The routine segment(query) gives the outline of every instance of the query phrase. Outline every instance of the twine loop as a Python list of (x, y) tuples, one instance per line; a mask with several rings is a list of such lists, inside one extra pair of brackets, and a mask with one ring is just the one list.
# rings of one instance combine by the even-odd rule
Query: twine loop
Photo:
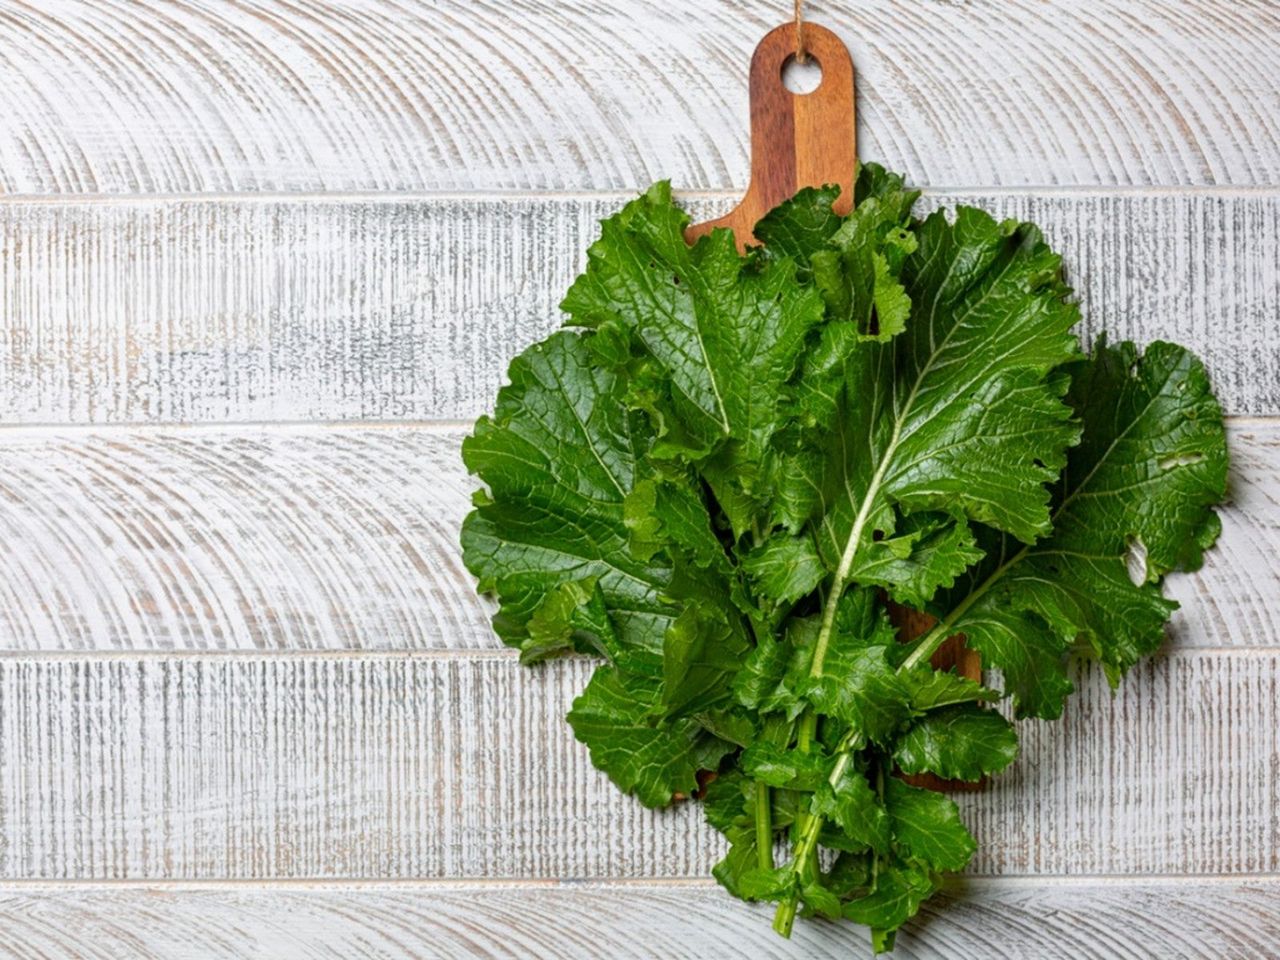
[(805, 45), (804, 38), (803, 0), (794, 0), (795, 43), (796, 41), (795, 62), (802, 64), (806, 63), (808, 59), (808, 53)]

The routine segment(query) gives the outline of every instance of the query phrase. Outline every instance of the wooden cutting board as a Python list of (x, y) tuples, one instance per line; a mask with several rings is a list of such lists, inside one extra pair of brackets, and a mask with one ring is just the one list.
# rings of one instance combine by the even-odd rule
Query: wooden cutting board
[(796, 24), (788, 23), (771, 30), (758, 44), (751, 61), (749, 80), (751, 127), (751, 170), (749, 186), (741, 202), (726, 216), (689, 227), (685, 236), (691, 241), (719, 226), (733, 229), (740, 250), (754, 241), (754, 226), (763, 215), (804, 187), (839, 184), (842, 192), (833, 209), (844, 215), (852, 209), (857, 156), (854, 99), (854, 69), (846, 46), (833, 32), (818, 25), (804, 25), (805, 52), (822, 70), (820, 86), (806, 94), (794, 94), (783, 84), (783, 69), (796, 53)]
[[(804, 25), (805, 51), (821, 67), (821, 83), (808, 94), (793, 94), (783, 83), (783, 70), (796, 54), (796, 24), (788, 23), (771, 30), (757, 46), (750, 65), (751, 169), (749, 186), (741, 202), (725, 216), (688, 227), (685, 238), (690, 242), (718, 227), (733, 229), (739, 250), (754, 242), (754, 226), (764, 214), (805, 187), (838, 184), (842, 192), (832, 208), (842, 216), (852, 209), (857, 160), (856, 143), (854, 69), (847, 47), (833, 32), (815, 24)], [(981, 680), (980, 656), (964, 646), (962, 637), (950, 638), (931, 659), (937, 669), (956, 668), (958, 672), (974, 680)], [(890, 613), (904, 642), (925, 633), (935, 622), (929, 615), (891, 604)], [(963, 789), (973, 786), (924, 775), (906, 779), (925, 787)]]

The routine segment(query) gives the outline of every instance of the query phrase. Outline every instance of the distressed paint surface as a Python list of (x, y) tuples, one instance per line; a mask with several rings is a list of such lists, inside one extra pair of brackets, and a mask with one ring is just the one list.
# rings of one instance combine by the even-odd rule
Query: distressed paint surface
[[(393, 426), (306, 425), (137, 428), (29, 428), (0, 431), (0, 627), (7, 649), (17, 651), (135, 651), (468, 650), (501, 648), (488, 623), (493, 606), (475, 595), (474, 580), (461, 563), (457, 537), (476, 485), (461, 463), (462, 426), (421, 424)], [(1237, 421), (1229, 428), (1233, 473), (1222, 538), (1199, 572), (1169, 578), (1168, 593), (1183, 604), (1170, 630), (1172, 648), (1274, 647), (1280, 616), (1272, 600), (1280, 591), (1280, 505), (1280, 422)]]
[(489, 626), (490, 608), (478, 598), (460, 555), (458, 532), (473, 488), (460, 461), (461, 428), (397, 427), (340, 428), (292, 424), (285, 427), (122, 429), (102, 431), (0, 430), (0, 629), (9, 650), (167, 650), (464, 649), (500, 646)]
[[(195, 200), (0, 203), (0, 312), (10, 320), (0, 330), (0, 407), (9, 423), (196, 421), (470, 419), (489, 407), (511, 355), (560, 325), (559, 301), (582, 266), (601, 219), (628, 199), (619, 196), (498, 200), (421, 199)], [(1132, 193), (977, 191), (928, 195), (923, 207), (969, 203), (1039, 223), (1063, 254), (1084, 308), (1086, 333), (1106, 326), (1114, 338), (1174, 339), (1202, 353), (1229, 413), (1280, 414), (1280, 191)], [(728, 208), (730, 197), (694, 199), (695, 220)]]
[[(574, 740), (562, 716), (592, 669), (586, 660), (560, 661), (529, 671), (508, 655), (462, 655), (0, 659), (0, 879), (537, 878), (704, 877), (722, 853), (722, 842), (692, 805), (655, 813), (620, 795)], [(1061, 722), (1022, 724), (1023, 754), (1013, 767), (982, 792), (957, 796), (963, 814), (980, 845), (970, 872), (1007, 875), (1260, 873), (1280, 870), (1280, 662), (1271, 651), (1187, 652), (1142, 664), (1112, 696), (1099, 670), (1084, 670)]]
[[(683, 188), (744, 188), (747, 180), (745, 67), (758, 38), (789, 15), (777, 0), (675, 1), (596, 0), (570, 5), (541, 0), (497, 4), (449, 0), (371, 0), (358, 4), (256, 0), (243, 3), (149, 0), (126, 4), (76, 0), (0, 3), (0, 43), (5, 111), (0, 121), (0, 188), (9, 193), (171, 193), (256, 191), (574, 190), (632, 188), (666, 176)], [(1129, 0), (1103, 4), (1053, 0), (974, 0), (964, 3), (903, 4), (888, 0), (813, 0), (808, 16), (837, 32), (850, 45), (858, 72), (860, 152), (935, 185), (1152, 184), (1274, 185), (1280, 177), (1277, 137), (1280, 12), (1268, 0)]]
[[(744, 956), (766, 960), (849, 958), (866, 953), (866, 933), (852, 926), (801, 920), (789, 942), (771, 934), (767, 909), (735, 902), (710, 884), (468, 885), (464, 883), (240, 886), (210, 888), (201, 886), (0, 885), (0, 957), (99, 960), (240, 960), (245, 957), (288, 957), (300, 960), (413, 960), (453, 956), (548, 960), (596, 957), (641, 960), (654, 957), (721, 956), (729, 943)], [(1089, 880), (1056, 884), (979, 881), (957, 884), (931, 902), (899, 933), (893, 957), (908, 960), (981, 957), (991, 960), (1109, 960), (1158, 956), (1166, 960), (1253, 960), (1280, 952), (1280, 881), (1258, 878), (1215, 882), (1201, 878), (1185, 882)]]
[[(728, 210), (746, 185), (746, 61), (757, 39), (787, 12), (773, 0), (643, 2), (211, 0), (0, 0), (0, 422), (0, 694), (0, 957), (392, 957), (853, 956), (863, 932), (806, 923), (790, 944), (703, 879), (719, 847), (694, 810), (647, 813), (596, 774), (561, 718), (590, 667), (580, 659), (528, 672), (497, 647), (454, 547), (470, 484), (456, 459), (461, 423), (487, 408), (511, 355), (559, 324), (557, 305), (602, 217), (652, 180), (669, 176), (700, 218)], [(1201, 573), (1176, 579), (1172, 654), (1140, 667), (1114, 697), (1091, 671), (1061, 724), (1023, 724), (1024, 755), (1009, 774), (961, 800), (982, 850), (972, 872), (899, 937), (898, 957), (1249, 958), (1279, 955), (1280, 663), (1280, 86), (1280, 6), (1270, 0), (999, 1), (917, 4), (812, 0), (808, 14), (849, 41), (858, 71), (860, 152), (936, 189), (924, 204), (970, 202), (1043, 223), (1077, 283), (1090, 325), (1123, 337), (1181, 340), (1206, 356), (1232, 422), (1233, 481), (1221, 546)]]

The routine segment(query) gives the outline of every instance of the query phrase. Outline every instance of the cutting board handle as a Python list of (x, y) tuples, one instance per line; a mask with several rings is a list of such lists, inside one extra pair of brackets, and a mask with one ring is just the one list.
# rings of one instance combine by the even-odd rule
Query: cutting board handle
[(795, 23), (788, 23), (771, 30), (757, 46), (751, 62), (749, 83), (751, 124), (751, 173), (749, 186), (741, 202), (726, 216), (689, 227), (686, 234), (690, 242), (717, 227), (732, 228), (740, 251), (754, 241), (753, 230), (760, 217), (804, 187), (837, 184), (842, 191), (833, 208), (842, 215), (852, 210), (857, 155), (853, 64), (845, 44), (831, 31), (814, 23), (804, 25), (805, 52), (821, 67), (821, 81), (815, 90), (805, 94), (792, 93), (783, 83), (783, 69), (795, 54)]

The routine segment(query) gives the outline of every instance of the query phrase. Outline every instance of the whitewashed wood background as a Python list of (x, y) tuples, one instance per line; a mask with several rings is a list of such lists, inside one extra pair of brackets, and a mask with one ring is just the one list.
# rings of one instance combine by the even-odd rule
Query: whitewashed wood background
[[(787, 14), (784, 0), (0, 0), (0, 951), (4, 957), (850, 957), (865, 951), (859, 930), (805, 922), (789, 944), (769, 932), (767, 915), (724, 897), (705, 877), (720, 850), (696, 810), (647, 813), (598, 776), (560, 718), (588, 668), (574, 661), (527, 672), (495, 642), (455, 547), (471, 484), (457, 461), (464, 426), (487, 406), (511, 354), (558, 325), (556, 306), (602, 216), (655, 178), (670, 177), (700, 214), (727, 208), (747, 181), (745, 68), (756, 39)], [(1182, 602), (1165, 655), (1137, 669), (1114, 698), (1091, 670), (1061, 724), (1024, 726), (1024, 754), (1009, 774), (961, 802), (982, 847), (972, 869), (900, 937), (900, 957), (1249, 958), (1280, 956), (1280, 1), (1273, 0), (814, 0), (809, 14), (848, 40), (858, 69), (861, 154), (908, 173), (934, 205), (962, 200), (1037, 219), (1067, 256), (1090, 322), (1138, 339), (1177, 338), (1205, 354), (1229, 414), (1234, 470), (1222, 544), (1203, 571), (1172, 584)]]

